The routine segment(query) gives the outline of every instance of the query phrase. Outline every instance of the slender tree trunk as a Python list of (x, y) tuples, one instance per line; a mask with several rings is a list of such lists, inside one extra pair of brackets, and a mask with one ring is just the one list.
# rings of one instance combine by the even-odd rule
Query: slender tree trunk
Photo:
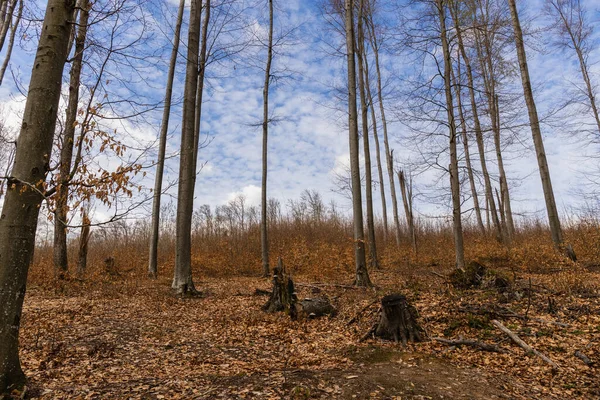
[(348, 86), (349, 134), (350, 161), (352, 185), (353, 221), (353, 225), (355, 248), (355, 259), (356, 275), (355, 284), (358, 286), (372, 286), (368, 273), (366, 262), (362, 206), (361, 184), (359, 154), (359, 144), (357, 106), (356, 83), (355, 50), (355, 43), (353, 9), (353, 0), (345, 0), (345, 26), (347, 57)]
[(7, 51), (2, 65), (0, 69), (0, 84), (1, 86), (8, 66), (11, 58), (12, 52), (14, 45), (16, 34), (18, 27), (22, 18), (23, 9), (24, 5), (24, 0), (19, 0), (19, 8), (17, 14), (17, 18), (11, 26), (11, 31)]
[(492, 57), (492, 51), (488, 31), (485, 27), (484, 36), (481, 41), (478, 34), (475, 35), (475, 39), (481, 67), (486, 96), (488, 101), (488, 106), (492, 129), (494, 136), (494, 143), (499, 173), (501, 200), (502, 206), (498, 205), (502, 218), (502, 225), (507, 243), (511, 243), (514, 236), (514, 225), (508, 185), (504, 165), (502, 153), (500, 119), (498, 103), (498, 96), (496, 92), (497, 87), (493, 62)]
[[(477, 191), (473, 172), (471, 164), (471, 159), (469, 147), (469, 142), (468, 138), (466, 121), (463, 109), (462, 102), (461, 83), (454, 77), (453, 81), (455, 82), (456, 95), (457, 101), (457, 108), (459, 113), (461, 129), (461, 134), (463, 143), (465, 160), (468, 177), (473, 200), (474, 209), (478, 226), (482, 234), (485, 234), (485, 226), (484, 226), (479, 203), (479, 197)], [(457, 61), (458, 67), (458, 76), (461, 72), (460, 67), (460, 60)], [(452, 72), (454, 76), (453, 69)]]
[(30, 81), (29, 89), (20, 134), (18, 138), (14, 165), (8, 184), (0, 219), (0, 303), (0, 395), (7, 394), (14, 390), (22, 390), (26, 379), (21, 367), (18, 352), (18, 337), (29, 266), (33, 255), (39, 209), (43, 199), (38, 190), (42, 190), (48, 171), (57, 116), (63, 70), (67, 55), (68, 38), (71, 30), (70, 18), (75, 4), (75, 0), (49, 0), (47, 7)]
[(265, 78), (263, 92), (263, 120), (262, 127), (263, 131), (262, 156), (262, 175), (261, 198), (261, 246), (263, 273), (264, 278), (270, 275), (269, 261), (268, 222), (267, 217), (267, 204), (268, 200), (267, 195), (268, 151), (268, 134), (269, 112), (269, 88), (272, 59), (273, 37), (273, 0), (268, 0), (269, 6), (269, 34), (267, 54), (267, 59), (265, 71)]
[(75, 43), (75, 52), (70, 72), (69, 95), (61, 150), (58, 183), (56, 194), (56, 208), (54, 214), (54, 238), (53, 259), (56, 276), (62, 279), (68, 271), (67, 231), (69, 186), (74, 145), (74, 138), (78, 111), (80, 82), (87, 31), (89, 13), (87, 0), (79, 0), (81, 11)]
[(487, 163), (485, 153), (485, 147), (481, 125), (479, 117), (479, 112), (476, 99), (474, 81), (471, 63), (467, 53), (466, 52), (462, 38), (462, 30), (453, 7), (450, 7), (451, 12), (455, 27), (459, 50), (464, 61), (467, 75), (470, 100), (477, 146), (484, 179), (486, 198), (486, 207), (489, 223), (489, 216), (491, 216), (497, 239), (502, 241), (502, 233), (500, 224), (493, 195), (493, 191), (490, 176), (487, 167)]
[(377, 119), (370, 85), (369, 70), (369, 65), (365, 52), (364, 56), (365, 78), (365, 82), (368, 102), (371, 113), (373, 131), (373, 135), (375, 142), (377, 163), (378, 175), (380, 186), (380, 191), (382, 206), (382, 212), (384, 232), (384, 242), (386, 244), (389, 232), (388, 223), (387, 207), (385, 191), (385, 187), (381, 157), (380, 145), (378, 136)]
[(516, 7), (515, 0), (509, 0), (509, 6), (512, 18), (518, 57), (523, 89), (529, 116), (533, 140), (537, 158), (549, 222), (553, 244), (558, 248), (562, 247), (563, 241), (563, 236), (553, 190), (547, 161), (535, 102), (532, 91), (523, 39), (523, 36)]
[(9, 6), (8, 4), (6, 15), (3, 15), (3, 22), (0, 28), (0, 50), (2, 50), (4, 46), (5, 40), (9, 29), (12, 23), (13, 16), (18, 0), (11, 0)]
[(176, 262), (172, 286), (179, 294), (196, 293), (192, 278), (191, 263), (191, 223), (193, 211), (195, 166), (194, 143), (196, 120), (196, 95), (198, 83), (198, 55), (201, 17), (201, 0), (192, 0), (190, 10), (186, 75), (184, 90), (182, 125), (180, 160), (176, 225)]
[(382, 123), (384, 138), (384, 148), (392, 202), (393, 215), (394, 221), (396, 242), (397, 246), (400, 246), (401, 233), (396, 192), (395, 183), (393, 161), (393, 152), (390, 148), (389, 144), (388, 135), (387, 123), (382, 91), (382, 82), (379, 58), (379, 47), (375, 30), (373, 25), (372, 14), (369, 14), (367, 20), (367, 27), (374, 54), (377, 80), (377, 93)]
[(153, 196), (153, 200), (151, 230), (149, 252), (148, 276), (156, 279), (158, 271), (158, 249), (160, 221), (160, 211), (163, 179), (167, 139), (172, 98), (173, 84), (180, 40), (182, 22), (185, 4), (185, 0), (180, 0), (173, 40), (173, 46), (171, 55), (164, 101), (164, 105), (159, 142), (159, 148)]
[(448, 42), (446, 26), (446, 17), (444, 0), (437, 0), (437, 6), (439, 14), (441, 32), (440, 33), (441, 40), (444, 59), (444, 81), (446, 100), (447, 114), (449, 129), (450, 165), (449, 169), (450, 175), (453, 215), (453, 224), (456, 259), (456, 267), (461, 269), (465, 266), (464, 255), (464, 249), (461, 212), (460, 185), (458, 164), (457, 145), (456, 125), (454, 117), (454, 108), (452, 95), (451, 78), (451, 59)]
[(403, 170), (398, 170), (398, 175), (401, 191), (407, 223), (411, 240), (412, 247), (416, 256), (418, 253), (416, 235), (414, 223), (413, 211), (412, 202), (413, 195), (412, 194), (412, 181), (407, 185)]
[(79, 244), (78, 262), (77, 266), (79, 276), (83, 276), (87, 268), (87, 264), (88, 246), (91, 233), (90, 228), (89, 209), (89, 205), (85, 204), (83, 208), (82, 215), (82, 223)]
[(194, 172), (193, 176), (194, 186), (197, 173), (197, 164), (199, 147), (200, 129), (204, 82), (206, 62), (207, 61), (208, 41), (208, 26), (210, 21), (211, 5), (211, 0), (205, 0), (204, 8), (205, 12), (204, 16), (204, 20), (202, 24), (202, 28), (198, 68), (197, 67), (198, 81), (196, 95), (195, 125), (194, 130), (194, 147), (193, 168)]
[(365, 71), (363, 62), (364, 50), (363, 15), (364, 7), (363, 0), (359, 1), (359, 4), (357, 28), (358, 26), (357, 48), (358, 70), (359, 89), (360, 95), (363, 146), (365, 165), (366, 206), (367, 210), (366, 214), (367, 218), (367, 233), (369, 248), (369, 261), (372, 268), (379, 269), (375, 232), (373, 202), (372, 187), (372, 170), (370, 149), (368, 121), (368, 109), (364, 75)]

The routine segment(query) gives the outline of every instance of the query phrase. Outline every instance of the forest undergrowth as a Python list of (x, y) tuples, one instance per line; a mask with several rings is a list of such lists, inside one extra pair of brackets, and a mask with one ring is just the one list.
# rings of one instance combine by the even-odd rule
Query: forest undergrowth
[[(272, 257), (281, 256), (295, 281), (299, 298), (326, 296), (338, 311), (337, 316), (293, 321), (285, 313), (267, 314), (260, 309), (268, 299), (255, 289), (270, 291), (270, 280), (261, 277), (259, 234), (251, 229), (239, 235), (196, 235), (193, 260), (194, 282), (203, 295), (197, 298), (178, 298), (170, 290), (173, 250), (171, 238), (163, 238), (158, 280), (146, 279), (146, 238), (142, 234), (96, 236), (91, 243), (87, 274), (59, 281), (53, 278), (50, 250), (39, 247), (31, 270), (21, 330), (21, 351), (24, 368), (30, 380), (28, 389), (30, 398), (194, 398), (201, 399), (234, 398), (379, 398), (384, 399), (600, 398), (600, 384), (597, 377), (600, 352), (600, 231), (596, 224), (581, 223), (566, 230), (567, 241), (573, 244), (579, 260), (574, 263), (554, 250), (545, 230), (532, 225), (521, 230), (510, 247), (473, 232), (466, 234), (467, 259), (488, 268), (490, 276), (501, 276), (508, 284), (497, 287), (484, 281), (477, 287), (457, 287), (452, 283), (453, 257), (450, 231), (434, 230), (420, 232), (417, 256), (404, 241), (398, 249), (391, 237), (381, 249), (381, 269), (369, 271), (376, 288), (362, 290), (351, 286), (353, 275), (353, 247), (346, 227), (328, 224), (278, 225), (272, 232)], [(406, 346), (363, 337), (377, 317), (380, 298), (389, 293), (404, 293), (416, 308), (427, 341)], [(559, 366), (555, 369), (533, 354), (527, 354), (492, 323), (497, 320)], [(477, 347), (449, 345), (434, 338), (450, 340), (468, 339), (496, 346), (500, 352), (483, 351)], [(107, 272), (103, 259), (114, 257), (114, 268)]]

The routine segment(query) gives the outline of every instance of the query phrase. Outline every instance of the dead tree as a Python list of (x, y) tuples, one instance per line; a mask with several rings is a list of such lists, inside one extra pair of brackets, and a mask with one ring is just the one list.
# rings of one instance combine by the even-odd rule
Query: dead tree
[(293, 280), (291, 278), (286, 272), (281, 258), (279, 258), (277, 266), (273, 270), (273, 286), (269, 301), (261, 308), (265, 311), (269, 313), (284, 311), (289, 314), (292, 318), (296, 318), (296, 307), (297, 297), (295, 291)]

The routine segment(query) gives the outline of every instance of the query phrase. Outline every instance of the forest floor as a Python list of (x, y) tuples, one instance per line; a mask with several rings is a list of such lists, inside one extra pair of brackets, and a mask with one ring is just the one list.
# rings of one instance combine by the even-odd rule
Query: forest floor
[[(250, 277), (220, 278), (197, 277), (196, 286), (204, 292), (201, 298), (176, 298), (170, 291), (168, 278), (156, 280), (112, 278), (90, 282), (72, 280), (53, 285), (29, 285), (21, 328), (21, 351), (23, 367), (29, 378), (28, 397), (33, 398), (235, 399), (240, 398), (271, 399), (335, 399), (537, 399), (600, 398), (598, 367), (600, 363), (600, 273), (596, 271), (561, 271), (550, 274), (519, 274), (510, 290), (484, 289), (457, 290), (442, 277), (449, 272), (431, 268), (418, 275), (388, 271), (371, 273), (377, 289), (357, 289), (295, 277), (300, 298), (326, 295), (339, 311), (336, 317), (293, 321), (284, 313), (268, 314), (260, 310), (268, 297), (254, 294), (256, 289), (270, 290), (270, 280)], [(431, 340), (407, 346), (371, 339), (359, 342), (376, 318), (379, 298), (392, 292), (404, 293), (419, 311), (419, 321), (429, 338), (437, 337), (475, 339), (500, 346), (507, 353), (489, 353), (473, 348), (453, 347)], [(490, 323), (495, 318), (560, 366), (556, 371), (534, 355), (526, 353)], [(577, 349), (598, 364), (587, 365), (574, 355)], [(355, 316), (356, 323), (347, 324)]]

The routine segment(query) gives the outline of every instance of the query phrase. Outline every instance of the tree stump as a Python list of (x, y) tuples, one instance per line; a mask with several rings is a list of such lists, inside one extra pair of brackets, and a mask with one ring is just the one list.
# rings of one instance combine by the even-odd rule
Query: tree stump
[(265, 311), (269, 313), (284, 311), (290, 315), (294, 320), (297, 315), (296, 305), (297, 299), (293, 281), (289, 275), (286, 272), (281, 258), (279, 258), (277, 266), (273, 270), (273, 287), (268, 302), (261, 308)]
[(409, 304), (405, 296), (398, 294), (391, 294), (383, 298), (381, 302), (381, 312), (379, 320), (372, 330), (375, 336), (388, 340), (393, 340), (397, 343), (401, 340), (403, 345), (406, 345), (408, 341), (414, 342), (418, 342), (422, 340), (421, 335), (422, 329), (417, 323), (417, 312), (415, 308)]

